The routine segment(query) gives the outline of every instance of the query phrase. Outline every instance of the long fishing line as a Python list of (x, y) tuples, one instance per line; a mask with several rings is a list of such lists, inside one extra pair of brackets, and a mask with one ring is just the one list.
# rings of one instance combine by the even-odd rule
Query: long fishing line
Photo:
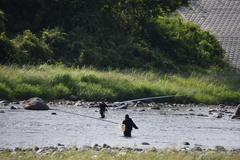
[[(144, 98), (129, 100), (118, 102), (113, 103), (115, 104), (122, 103), (131, 102), (145, 100), (156, 99), (163, 98), (174, 97), (178, 96), (182, 96), (193, 95), (191, 94), (185, 94), (183, 95), (174, 95), (162, 96), (152, 97)], [(70, 112), (57, 109), (51, 109), (54, 110), (65, 113), (76, 115), (89, 118), (103, 121), (115, 124), (119, 124), (119, 123), (108, 120), (96, 118), (96, 117), (89, 116), (77, 113)]]
[(96, 118), (96, 117), (89, 116), (77, 113), (69, 112), (70, 111), (65, 111), (57, 109), (51, 109), (54, 110), (65, 113), (76, 115), (89, 118), (103, 121), (115, 124), (119, 124), (119, 123), (108, 120)]

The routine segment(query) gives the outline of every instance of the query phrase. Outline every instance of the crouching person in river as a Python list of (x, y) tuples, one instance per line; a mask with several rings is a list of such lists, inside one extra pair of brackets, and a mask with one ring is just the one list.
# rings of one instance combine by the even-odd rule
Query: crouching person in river
[(133, 126), (135, 129), (139, 129), (138, 128), (131, 118), (130, 118), (128, 114), (125, 115), (125, 119), (122, 123), (125, 125), (124, 132), (124, 136), (127, 137), (131, 137), (131, 133)]

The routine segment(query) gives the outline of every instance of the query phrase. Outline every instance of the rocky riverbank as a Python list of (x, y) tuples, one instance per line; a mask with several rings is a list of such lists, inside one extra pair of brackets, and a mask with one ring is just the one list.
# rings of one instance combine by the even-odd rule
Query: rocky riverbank
[[(122, 103), (109, 103), (108, 101), (107, 105), (112, 109), (123, 109), (134, 108), (135, 110), (136, 111), (143, 112), (148, 109), (159, 110), (163, 107), (165, 108), (169, 108), (169, 111), (179, 111), (181, 107), (182, 108), (189, 108), (186, 112), (193, 112), (189, 115), (195, 115), (194, 110), (190, 107), (198, 107), (209, 108), (209, 115), (214, 114), (216, 118), (221, 118), (225, 114), (229, 116), (231, 115), (233, 117), (237, 115), (238, 119), (240, 115), (240, 105), (236, 106), (232, 106), (223, 104), (214, 105), (198, 104), (188, 104), (166, 103), (158, 103), (152, 102), (144, 103), (140, 101), (137, 102), (131, 102), (120, 104)], [(0, 101), (0, 105), (5, 107), (1, 107), (0, 113), (4, 113), (4, 110), (11, 109), (19, 109), (40, 110), (45, 110), (52, 109), (47, 106), (72, 106), (90, 108), (98, 108), (99, 106), (99, 102), (95, 101), (96, 102), (87, 102), (83, 100), (79, 101), (74, 98), (70, 98), (73, 100), (67, 100), (52, 102), (45, 103), (41, 98), (36, 97), (28, 100), (21, 101), (17, 102), (10, 102), (6, 100), (2, 100)], [(198, 114), (196, 115), (198, 116), (209, 116), (202, 113)], [(175, 114), (173, 113), (172, 115), (177, 115), (177, 113)], [(234, 111), (228, 111), (230, 110), (236, 110)], [(166, 113), (160, 113), (163, 114), (168, 114)], [(189, 114), (184, 114), (187, 115)]]
[[(136, 148), (124, 147), (120, 148), (116, 147), (112, 147), (106, 144), (103, 144), (103, 146), (101, 146), (97, 144), (93, 145), (95, 146), (84, 146), (81, 148), (79, 148), (75, 146), (68, 148), (62, 146), (58, 146), (54, 147), (55, 146), (49, 147), (39, 147), (35, 146), (31, 148), (24, 148), (26, 149), (15, 147), (17, 148), (11, 149), (6, 149), (0, 150), (0, 152), (2, 152), (7, 151), (12, 153), (21, 152), (25, 152), (34, 153), (41, 156), (44, 155), (53, 155), (58, 154), (64, 152), (73, 152), (71, 151), (82, 152), (87, 151), (98, 152), (102, 151), (106, 152), (111, 155), (122, 153), (131, 152), (135, 153), (150, 152), (160, 152), (164, 151), (161, 149), (157, 149), (154, 147), (146, 148), (144, 149), (140, 148)], [(182, 148), (178, 149), (170, 148), (163, 149), (168, 151), (177, 152), (186, 152), (192, 153), (194, 152), (200, 154), (205, 154), (210, 152), (213, 153), (223, 153), (236, 154), (240, 154), (240, 148), (228, 150), (222, 146), (217, 146), (216, 145), (214, 149), (204, 149), (200, 147), (196, 147), (190, 148), (186, 146)]]

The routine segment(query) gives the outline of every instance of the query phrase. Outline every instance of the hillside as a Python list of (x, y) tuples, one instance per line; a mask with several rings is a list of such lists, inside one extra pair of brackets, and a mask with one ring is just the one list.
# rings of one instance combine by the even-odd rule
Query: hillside
[(219, 42), (215, 36), (211, 35), (209, 31), (204, 31), (196, 25), (190, 22), (185, 23), (180, 18), (173, 14), (178, 8), (188, 5), (188, 0), (172, 0), (166, 1), (156, 0), (152, 1), (138, 0), (122, 0), (117, 3), (112, 0), (104, 0), (100, 1), (94, 0), (53, 0), (49, 1), (45, 0), (0, 0), (0, 40), (1, 64), (31, 64), (33, 65), (46, 63), (49, 64), (63, 64), (70, 67), (74, 67), (91, 66), (100, 69), (104, 69), (108, 68), (117, 69), (136, 68), (136, 69), (169, 71), (174, 72), (181, 70), (191, 70), (192, 66), (196, 66), (200, 68), (208, 68), (212, 67), (225, 68), (229, 66), (224, 56), (224, 52)]

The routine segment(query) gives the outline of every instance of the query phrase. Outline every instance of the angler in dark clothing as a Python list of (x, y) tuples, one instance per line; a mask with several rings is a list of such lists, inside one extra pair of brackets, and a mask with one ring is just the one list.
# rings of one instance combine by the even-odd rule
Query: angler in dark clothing
[(102, 98), (102, 101), (99, 106), (100, 108), (100, 112), (101, 118), (105, 118), (105, 111), (107, 111), (106, 107), (109, 107), (105, 104), (105, 100), (107, 99)]
[(125, 125), (124, 136), (129, 137), (131, 137), (132, 126), (133, 127), (136, 129), (138, 129), (138, 128), (133, 121), (129, 116), (127, 113), (125, 116), (125, 119), (122, 123)]

